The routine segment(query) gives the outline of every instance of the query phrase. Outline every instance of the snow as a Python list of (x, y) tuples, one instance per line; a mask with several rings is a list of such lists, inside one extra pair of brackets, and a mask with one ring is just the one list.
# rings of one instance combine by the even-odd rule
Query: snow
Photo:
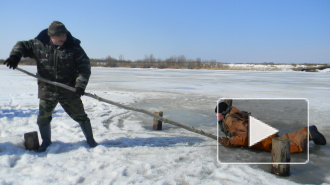
[(327, 69), (320, 70), (317, 72), (325, 72), (326, 73), (330, 72), (330, 68), (325, 68)]
[[(239, 70), (258, 71), (293, 71), (296, 69), (314, 67), (320, 67), (324, 65), (320, 64), (309, 65), (301, 64), (268, 64), (270, 63), (261, 64), (255, 63), (257, 64), (241, 63), (231, 63), (227, 64), (223, 64), (223, 65), (228, 67), (228, 69), (233, 70)], [(318, 72), (330, 72), (330, 69), (328, 68), (327, 68), (323, 70), (318, 70)]]
[[(36, 124), (38, 113), (37, 85), (36, 80), (16, 70), (9, 70), (4, 66), (0, 66), (0, 172), (0, 184), (156, 184), (285, 184), (308, 183), (323, 184), (330, 183), (330, 146), (310, 145), (310, 162), (305, 165), (291, 165), (291, 177), (281, 178), (269, 173), (267, 165), (238, 165), (220, 164), (217, 160), (217, 142), (211, 139), (164, 123), (162, 131), (152, 131), (152, 117), (130, 111), (86, 97), (82, 98), (87, 113), (92, 122), (94, 137), (101, 144), (95, 148), (89, 148), (78, 124), (67, 115), (60, 106), (56, 106), (52, 122), (52, 144), (44, 154), (25, 150), (23, 143), (23, 133), (39, 130)], [(164, 110), (164, 117), (216, 134), (216, 119), (214, 113), (214, 108), (218, 99), (224, 97), (241, 98), (308, 98), (310, 106), (310, 122), (317, 125), (320, 130), (330, 142), (330, 132), (328, 114), (330, 107), (329, 91), (330, 83), (329, 79), (330, 73), (312, 73), (287, 71), (267, 72), (237, 71), (149, 69), (110, 68), (92, 68), (92, 75), (86, 91), (110, 100), (134, 107), (138, 107), (153, 111)], [(36, 66), (21, 66), (32, 73), (36, 73)], [(220, 147), (221, 151), (231, 150)], [(255, 155), (246, 151), (246, 155)]]

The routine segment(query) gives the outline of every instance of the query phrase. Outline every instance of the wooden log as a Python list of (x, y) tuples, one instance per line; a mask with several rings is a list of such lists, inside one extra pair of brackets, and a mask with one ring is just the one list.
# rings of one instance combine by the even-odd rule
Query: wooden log
[(32, 131), (34, 132), (25, 133), (24, 136), (24, 145), (27, 151), (28, 150), (38, 150), (39, 146), (38, 133), (37, 131)]
[[(290, 153), (290, 139), (286, 138), (278, 137), (274, 137), (272, 140), (272, 152), (271, 150), (272, 162), (273, 162), (271, 171), (275, 174), (281, 176), (289, 176), (290, 174), (290, 158), (291, 160)], [(285, 164), (279, 164), (280, 163), (287, 163)], [(274, 164), (275, 163), (276, 163), (278, 164)]]
[[(162, 121), (156, 118), (153, 118), (153, 130), (162, 130)], [(163, 111), (158, 111), (160, 112), (154, 112), (154, 114), (159, 115), (157, 116), (163, 117)]]

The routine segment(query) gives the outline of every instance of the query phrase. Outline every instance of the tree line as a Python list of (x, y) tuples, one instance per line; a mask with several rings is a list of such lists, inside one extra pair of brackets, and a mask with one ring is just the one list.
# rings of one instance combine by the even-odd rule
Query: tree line
[(144, 59), (137, 60), (135, 61), (120, 59), (116, 59), (109, 56), (104, 59), (91, 59), (91, 65), (93, 66), (112, 67), (117, 67), (140, 68), (155, 68), (164, 69), (168, 68), (175, 69), (222, 69), (227, 67), (222, 63), (218, 62), (214, 60), (207, 61), (203, 61), (199, 58), (195, 59), (196, 60), (191, 59), (187, 59), (184, 55), (178, 56), (173, 56), (164, 60), (160, 59), (156, 59), (152, 54), (148, 56), (146, 55)]
[[(109, 56), (103, 59), (90, 59), (91, 66), (96, 67), (115, 67), (138, 68), (155, 68), (164, 69), (168, 68), (173, 69), (224, 69), (229, 68), (223, 63), (217, 62), (216, 60), (202, 61), (201, 58), (194, 59), (187, 59), (184, 55), (178, 56), (173, 56), (164, 60), (160, 59), (156, 59), (152, 54), (150, 55), (146, 55), (144, 59), (133, 61), (129, 60), (125, 60), (121, 56), (119, 60)], [(24, 58), (20, 61), (20, 65), (36, 65), (36, 60), (29, 58)], [(1, 64), (5, 61), (4, 60), (0, 60)]]
[[(103, 59), (90, 59), (91, 66), (96, 67), (114, 67), (137, 68), (148, 68), (171, 69), (201, 69), (224, 70), (250, 70), (254, 67), (247, 68), (237, 67), (231, 67), (226, 63), (217, 62), (216, 60), (202, 61), (201, 58), (194, 59), (187, 59), (184, 55), (178, 56), (173, 56), (164, 60), (157, 59), (152, 55), (146, 55), (144, 59), (134, 61), (128, 60), (124, 60), (123, 57), (119, 57), (119, 60), (109, 56)], [(319, 69), (330, 68), (330, 65), (326, 64), (304, 63), (305, 67), (297, 67), (296, 64), (292, 64), (292, 70), (299, 71), (318, 71)], [(23, 58), (18, 65), (36, 65), (36, 60), (29, 58)], [(268, 63), (258, 63), (258, 65), (268, 65), (274, 67), (266, 70), (279, 70), (274, 63)], [(0, 59), (0, 66), (3, 62), (6, 60)]]

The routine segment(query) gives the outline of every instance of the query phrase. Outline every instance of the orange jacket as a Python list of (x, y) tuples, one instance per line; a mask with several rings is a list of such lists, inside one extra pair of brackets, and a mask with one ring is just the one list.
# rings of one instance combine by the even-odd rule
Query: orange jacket
[[(232, 107), (231, 111), (225, 117), (224, 121), (224, 125), (231, 134), (232, 135), (229, 139), (231, 146), (248, 146), (248, 127), (249, 121), (245, 114), (244, 114), (236, 108)], [(302, 128), (292, 133), (288, 133), (283, 135), (282, 137), (289, 138), (291, 142), (290, 143), (290, 153), (297, 153), (306, 151), (307, 145), (307, 128)], [(260, 149), (267, 151), (271, 151), (272, 147), (272, 138), (278, 136), (278, 134), (274, 134), (266, 138), (252, 146), (252, 148)]]
[(248, 146), (248, 123), (249, 123), (248, 119), (246, 119), (244, 114), (236, 108), (234, 107), (232, 107), (229, 114), (226, 115), (224, 119), (224, 125), (226, 128), (233, 136), (229, 138), (231, 146)]

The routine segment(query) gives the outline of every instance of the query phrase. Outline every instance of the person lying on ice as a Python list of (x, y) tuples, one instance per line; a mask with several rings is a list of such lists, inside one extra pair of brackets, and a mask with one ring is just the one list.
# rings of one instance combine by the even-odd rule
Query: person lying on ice
[[(248, 146), (248, 125), (249, 121), (247, 112), (241, 111), (234, 107), (228, 107), (227, 103), (221, 101), (215, 109), (216, 112), (220, 130), (228, 137), (219, 138), (219, 143), (226, 147), (239, 146)], [(298, 130), (292, 133), (288, 133), (283, 135), (282, 137), (291, 139), (290, 146), (290, 153), (298, 153), (306, 151), (307, 147), (307, 136), (308, 130), (306, 127)], [(315, 125), (309, 126), (309, 140), (313, 140), (314, 143), (318, 145), (325, 145), (326, 141), (325, 137), (318, 131)], [(272, 137), (278, 137), (278, 135), (274, 134), (252, 146), (252, 148), (259, 149), (267, 151), (271, 151), (272, 147)]]

